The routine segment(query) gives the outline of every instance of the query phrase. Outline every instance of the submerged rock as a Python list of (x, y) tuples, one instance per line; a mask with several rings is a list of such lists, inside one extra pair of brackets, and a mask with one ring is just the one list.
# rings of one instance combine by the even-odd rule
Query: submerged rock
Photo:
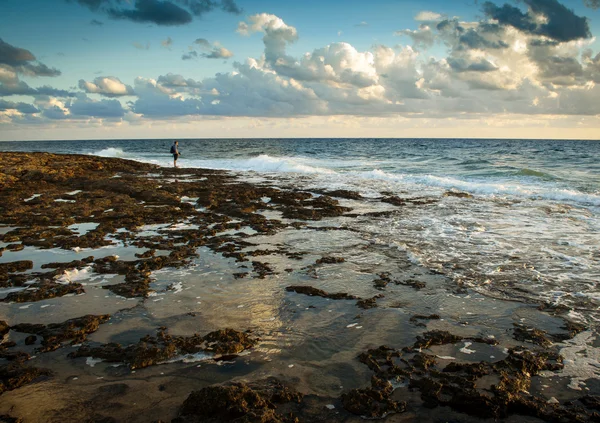
[(137, 369), (163, 363), (185, 354), (195, 354), (199, 352), (206, 352), (221, 355), (234, 355), (252, 347), (257, 343), (257, 339), (251, 338), (249, 334), (230, 329), (225, 329), (209, 333), (203, 337), (196, 335), (187, 337), (169, 335), (164, 327), (158, 333), (156, 337), (148, 335), (141, 339), (138, 343), (124, 347), (116, 343), (105, 344), (97, 347), (86, 345), (79, 348), (76, 352), (69, 354), (70, 358), (85, 357), (91, 357), (101, 359), (108, 362), (126, 363), (131, 369)]
[(351, 413), (370, 419), (381, 419), (392, 413), (400, 413), (406, 411), (406, 403), (392, 400), (391, 395), (394, 389), (390, 382), (373, 376), (371, 382), (371, 387), (362, 389), (355, 389), (343, 394), (341, 398), (344, 408)]
[(319, 289), (313, 287), (307, 286), (290, 286), (285, 289), (289, 292), (294, 292), (310, 296), (316, 296), (336, 300), (355, 300), (360, 298), (346, 293), (335, 293), (331, 294)]
[(45, 325), (41, 324), (19, 324), (11, 327), (11, 329), (16, 331), (38, 335), (42, 337), (41, 347), (36, 350), (40, 352), (48, 352), (53, 351), (61, 347), (63, 342), (71, 340), (71, 344), (79, 344), (83, 342), (87, 339), (87, 335), (98, 330), (100, 324), (107, 322), (111, 315), (102, 315), (96, 316), (92, 315), (88, 315), (83, 317), (68, 320), (62, 323)]
[(377, 306), (377, 299), (384, 298), (384, 297), (385, 296), (380, 294), (368, 299), (359, 300), (356, 304), (359, 308), (366, 309), (376, 308)]

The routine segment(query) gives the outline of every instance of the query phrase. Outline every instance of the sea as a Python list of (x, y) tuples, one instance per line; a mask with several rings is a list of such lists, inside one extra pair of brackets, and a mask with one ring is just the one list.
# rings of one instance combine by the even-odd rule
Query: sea
[[(532, 303), (541, 302), (572, 307), (574, 316), (589, 323), (597, 323), (600, 301), (600, 141), (452, 139), (185, 139), (179, 140), (180, 158), (177, 164), (183, 168), (202, 168), (226, 170), (249, 180), (268, 180), (272, 183), (309, 190), (350, 190), (359, 192), (366, 202), (391, 195), (407, 198), (444, 198), (436, 206), (406, 207), (402, 213), (346, 222), (372, 244), (395, 248), (407, 254), (414, 263), (449, 277), (459, 286), (469, 288), (487, 296)], [(116, 157), (167, 166), (174, 165), (169, 150), (174, 140), (104, 140), (0, 142), (0, 151), (31, 151)]]

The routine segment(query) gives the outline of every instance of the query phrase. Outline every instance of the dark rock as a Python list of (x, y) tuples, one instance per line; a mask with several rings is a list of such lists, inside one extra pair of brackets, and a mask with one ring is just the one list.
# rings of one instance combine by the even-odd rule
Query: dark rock
[(285, 289), (289, 292), (294, 292), (310, 296), (317, 296), (330, 299), (337, 300), (355, 300), (360, 298), (346, 293), (339, 293), (329, 294), (322, 290), (313, 287), (307, 286), (290, 286)]
[(27, 337), (26, 336), (25, 342), (24, 340), (25, 345), (33, 345), (37, 341), (37, 337), (35, 335), (31, 335)]
[(6, 364), (0, 364), (0, 394), (6, 391), (10, 391), (21, 387), (34, 381), (42, 376), (49, 376), (52, 374), (49, 370), (25, 366), (22, 361), (17, 360)]
[(11, 329), (20, 332), (35, 334), (43, 337), (40, 348), (36, 350), (40, 352), (46, 352), (53, 351), (61, 347), (63, 342), (71, 340), (71, 344), (79, 344), (86, 340), (88, 334), (92, 333), (98, 330), (100, 324), (107, 322), (111, 315), (100, 315), (98, 316), (88, 315), (83, 317), (69, 320), (62, 323), (52, 324), (46, 326), (41, 324), (19, 324), (11, 327)]
[(538, 329), (529, 327), (525, 325), (517, 323), (514, 323), (513, 334), (514, 339), (524, 342), (528, 342), (539, 345), (544, 347), (548, 347), (552, 345), (552, 342), (548, 339), (546, 332)]
[(128, 364), (131, 369), (143, 368), (162, 363), (180, 355), (197, 353), (201, 351), (211, 352), (215, 354), (237, 354), (255, 345), (257, 340), (252, 338), (246, 333), (239, 332), (232, 329), (226, 329), (212, 332), (203, 337), (196, 335), (187, 337), (170, 335), (162, 328), (155, 337), (149, 336), (144, 337), (136, 344), (125, 347), (115, 343), (111, 343), (96, 347), (84, 345), (75, 352), (68, 355), (72, 358), (83, 357), (92, 357), (102, 359), (108, 362), (120, 362)]
[(437, 314), (433, 314), (429, 315), (415, 315), (410, 318), (409, 321), (414, 323), (419, 321), (420, 320), (439, 320), (441, 317)]
[(384, 296), (380, 294), (368, 299), (359, 300), (356, 304), (359, 307), (363, 309), (367, 309), (376, 308), (377, 306), (377, 299), (384, 298)]
[(338, 257), (326, 256), (321, 258), (316, 261), (316, 264), (333, 264), (344, 263), (345, 261), (346, 260), (342, 257)]
[(28, 289), (16, 292), (9, 293), (5, 298), (0, 301), (7, 302), (15, 302), (19, 303), (28, 302), (34, 302), (63, 296), (69, 294), (75, 294), (77, 295), (85, 293), (85, 291), (82, 285), (78, 283), (60, 284), (52, 282), (44, 282), (37, 284), (32, 284)]
[(464, 192), (452, 191), (448, 191), (443, 194), (444, 197), (449, 197), (466, 198), (470, 199), (475, 198), (471, 194)]
[(6, 263), (0, 263), (0, 273), (7, 273), (24, 272), (33, 268), (33, 262), (30, 260), (21, 260), (23, 261), (18, 261)]
[(303, 395), (283, 385), (275, 379), (271, 378), (266, 380), (249, 384), (241, 383), (235, 383), (223, 386), (211, 386), (192, 392), (184, 402), (179, 411), (179, 418), (173, 422), (199, 422), (203, 421), (222, 422), (228, 422), (232, 421), (241, 422), (281, 423), (286, 422), (292, 423), (298, 420), (290, 416), (284, 416), (277, 413), (277, 404), (300, 403)]
[(373, 376), (370, 388), (358, 389), (354, 389), (349, 392), (343, 394), (341, 398), (344, 408), (351, 413), (370, 419), (381, 419), (392, 413), (400, 413), (406, 411), (406, 403), (392, 400), (391, 395), (394, 390), (390, 382)]

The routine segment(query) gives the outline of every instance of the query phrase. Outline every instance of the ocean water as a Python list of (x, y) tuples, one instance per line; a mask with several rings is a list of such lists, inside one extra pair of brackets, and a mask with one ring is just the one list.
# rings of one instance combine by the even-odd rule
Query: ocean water
[[(360, 217), (347, 219), (346, 225), (359, 231), (361, 237), (372, 244), (395, 248), (408, 255), (414, 263), (448, 276), (459, 286), (468, 287), (488, 296), (527, 302), (549, 302), (574, 307), (574, 315), (590, 323), (597, 322), (600, 295), (600, 141), (409, 139), (302, 139), (219, 140), (180, 140), (180, 166), (229, 170), (249, 180), (266, 180), (276, 185), (318, 190), (346, 189), (360, 192), (365, 199), (361, 202), (344, 202), (351, 207), (367, 209), (382, 197), (391, 194), (406, 198), (429, 197), (438, 201), (428, 206), (408, 206), (387, 217)], [(172, 166), (169, 150), (172, 140), (1, 142), (0, 151), (42, 151), (116, 157)], [(461, 198), (443, 195), (455, 191), (470, 193), (473, 198)]]

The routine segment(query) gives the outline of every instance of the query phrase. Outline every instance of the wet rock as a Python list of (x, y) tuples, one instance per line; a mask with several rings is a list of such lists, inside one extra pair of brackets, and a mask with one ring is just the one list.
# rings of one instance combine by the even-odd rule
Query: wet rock
[(355, 300), (360, 298), (346, 293), (337, 293), (331, 294), (319, 289), (313, 287), (307, 286), (290, 286), (285, 289), (289, 292), (294, 292), (310, 296), (315, 296), (337, 300)]
[(72, 358), (83, 357), (93, 357), (109, 362), (125, 363), (132, 369), (144, 368), (171, 360), (181, 355), (197, 353), (203, 351), (221, 355), (225, 354), (234, 355), (254, 346), (258, 342), (248, 334), (230, 329), (226, 329), (212, 332), (203, 337), (196, 335), (186, 337), (169, 335), (163, 327), (155, 337), (147, 335), (136, 344), (124, 347), (119, 344), (111, 343), (95, 347), (84, 345), (75, 352), (68, 355)]
[(0, 393), (17, 389), (25, 385), (33, 382), (43, 376), (49, 376), (52, 374), (49, 370), (25, 366), (22, 362), (17, 360), (9, 363), (0, 365)]
[(238, 273), (234, 273), (233, 275), (235, 279), (241, 279), (246, 277), (250, 273), (246, 272), (242, 272)]
[(321, 258), (316, 261), (316, 264), (333, 264), (344, 263), (345, 261), (346, 260), (342, 257), (325, 256)]
[(34, 335), (29, 335), (31, 336), (26, 337), (25, 342), (24, 340), (25, 345), (32, 345), (36, 343), (37, 339), (38, 338)]
[(251, 338), (249, 334), (230, 329), (224, 329), (216, 331), (210, 333), (203, 338), (205, 345), (204, 350), (212, 352), (216, 354), (236, 354), (250, 348), (255, 345), (257, 341), (255, 339)]
[(241, 422), (280, 423), (297, 422), (298, 420), (292, 416), (285, 416), (278, 413), (277, 406), (281, 404), (301, 402), (303, 395), (285, 386), (275, 379), (269, 379), (248, 384), (242, 383), (237, 383), (221, 386), (210, 386), (191, 393), (180, 408), (179, 415), (173, 422), (228, 422), (232, 421)]
[(356, 304), (359, 308), (366, 309), (376, 308), (377, 306), (377, 299), (384, 298), (384, 297), (385, 296), (380, 294), (368, 299), (359, 300)]
[(406, 411), (406, 403), (392, 400), (391, 395), (394, 389), (390, 382), (373, 376), (371, 382), (371, 388), (355, 389), (343, 394), (341, 398), (344, 408), (351, 413), (370, 419), (381, 419), (392, 413), (400, 413)]
[(441, 317), (437, 314), (433, 314), (429, 315), (415, 315), (410, 318), (409, 321), (415, 323), (419, 321), (420, 320), (439, 320)]
[(96, 316), (92, 315), (88, 315), (83, 317), (68, 320), (62, 323), (45, 325), (41, 324), (19, 324), (11, 327), (11, 329), (20, 332), (34, 334), (43, 337), (40, 348), (35, 351), (44, 352), (48, 352), (53, 351), (61, 347), (64, 342), (71, 340), (71, 344), (77, 344), (81, 343), (87, 339), (87, 335), (98, 330), (100, 324), (107, 322), (111, 315), (102, 315)]
[(448, 191), (443, 194), (444, 197), (448, 197), (465, 198), (470, 199), (474, 198), (473, 195), (470, 194), (465, 192), (453, 191)]
[(394, 282), (398, 285), (402, 285), (411, 287), (417, 290), (420, 290), (426, 287), (426, 283), (421, 281), (418, 281), (414, 279), (409, 279), (405, 281), (396, 281)]
[(256, 261), (253, 261), (252, 264), (254, 271), (259, 279), (263, 279), (267, 276), (276, 274), (272, 268), (270, 267), (268, 263), (264, 263)]
[(10, 328), (6, 321), (0, 320), (0, 339), (1, 341), (8, 332), (9, 332)]
[(361, 194), (355, 191), (343, 190), (332, 190), (334, 191), (329, 191), (325, 192), (325, 194), (331, 197), (337, 197), (347, 199), (357, 200), (361, 200), (363, 198)]
[(446, 331), (441, 331), (437, 330), (427, 332), (421, 336), (417, 336), (417, 340), (411, 349), (426, 349), (432, 346), (451, 344), (455, 344), (461, 341), (463, 338), (459, 336), (450, 333)]
[(30, 260), (21, 260), (23, 261), (18, 261), (6, 263), (0, 263), (0, 273), (7, 273), (24, 272), (33, 268), (33, 262)]
[(52, 298), (61, 297), (69, 294), (73, 294), (77, 295), (85, 293), (85, 291), (82, 285), (78, 283), (61, 284), (50, 282), (42, 282), (42, 283), (30, 285), (28, 289), (16, 292), (9, 293), (5, 298), (0, 300), (4, 302), (14, 302), (19, 303), (40, 301)]
[(435, 199), (422, 197), (414, 198), (403, 198), (396, 196), (389, 196), (382, 199), (381, 201), (390, 204), (400, 207), (410, 205), (427, 205), (436, 203), (439, 200)]
[(17, 417), (13, 417), (9, 415), (0, 415), (0, 423), (22, 423), (23, 421), (22, 419)]
[(514, 339), (524, 342), (528, 342), (539, 345), (544, 347), (548, 347), (552, 345), (552, 342), (548, 339), (546, 332), (538, 329), (529, 327), (525, 325), (517, 323), (514, 323), (513, 334)]

